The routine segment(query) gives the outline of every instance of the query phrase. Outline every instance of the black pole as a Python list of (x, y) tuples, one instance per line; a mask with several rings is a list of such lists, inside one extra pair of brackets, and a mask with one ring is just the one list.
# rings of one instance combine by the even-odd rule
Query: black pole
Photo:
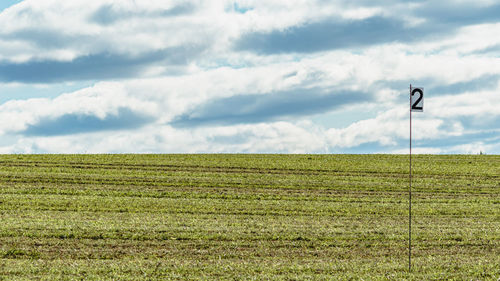
[(412, 114), (411, 105), (412, 97), (411, 99), (412, 91), (412, 87), (410, 83), (410, 150), (409, 159), (410, 157), (409, 166), (409, 242), (408, 246), (409, 258), (409, 272), (411, 272), (411, 202), (412, 182)]

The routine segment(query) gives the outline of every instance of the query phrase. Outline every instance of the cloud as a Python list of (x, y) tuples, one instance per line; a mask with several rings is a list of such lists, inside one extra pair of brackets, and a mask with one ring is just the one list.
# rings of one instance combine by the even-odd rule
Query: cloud
[(199, 53), (200, 49), (195, 47), (191, 48), (178, 47), (175, 47), (164, 50), (137, 55), (105, 53), (82, 56), (70, 61), (44, 60), (29, 61), (20, 63), (10, 62), (0, 62), (0, 82), (7, 82), (38, 83), (49, 83), (82, 80), (96, 80), (133, 77), (140, 76), (149, 67), (163, 63), (169, 66), (181, 65), (185, 65)]
[(132, 18), (147, 18), (170, 17), (191, 14), (196, 8), (190, 3), (183, 3), (167, 9), (150, 11), (142, 11), (119, 9), (121, 8), (111, 5), (104, 5), (99, 8), (88, 18), (93, 22), (103, 25), (107, 25), (114, 24), (120, 21), (130, 20)]
[(175, 127), (191, 127), (213, 125), (223, 125), (240, 124), (276, 121), (281, 119), (298, 117), (323, 113), (353, 103), (367, 102), (372, 98), (365, 93), (352, 91), (328, 91), (317, 88), (311, 89), (296, 89), (265, 94), (260, 94), (238, 95), (226, 98), (213, 99), (193, 109), (189, 112), (175, 118), (171, 123)]
[(472, 54), (473, 54), (492, 55), (494, 57), (500, 57), (500, 44), (496, 44), (496, 45), (491, 46), (472, 52)]
[(353, 47), (361, 47), (376, 44), (398, 41), (403, 42), (413, 38), (409, 29), (404, 27), (404, 23), (399, 20), (378, 16), (370, 18), (352, 21), (338, 20), (331, 20), (329, 19), (297, 26), (293, 26), (284, 30), (276, 30), (269, 32), (256, 32), (245, 34), (235, 42), (235, 50), (252, 51), (262, 54), (275, 54), (291, 52), (303, 53), (316, 52), (320, 51)]
[(2, 34), (2, 39), (5, 40), (16, 41), (29, 42), (29, 45), (34, 46), (41, 49), (58, 48), (64, 48), (68, 47), (76, 41), (92, 40), (93, 38), (89, 36), (72, 34), (65, 34), (51, 30), (47, 29), (43, 29), (38, 27), (34, 27), (30, 28), (27, 28), (5, 34)]
[(0, 132), (7, 134), (34, 136), (42, 135), (46, 136), (97, 131), (100, 130), (133, 129), (154, 121), (158, 115), (156, 103), (134, 97), (119, 83), (111, 83), (99, 83), (91, 87), (71, 93), (61, 95), (53, 99), (42, 98), (8, 101), (0, 106), (0, 119), (5, 120), (0, 126)]
[[(312, 152), (323, 153), (327, 152), (326, 141), (313, 129), (314, 125), (310, 123), (271, 122), (264, 124), (255, 124), (195, 129), (196, 130), (178, 130), (167, 125), (149, 126), (144, 126), (134, 130), (97, 131), (91, 134), (77, 134), (50, 136), (19, 136), (14, 144), (6, 146), (0, 146), (0, 153), (140, 153), (205, 153), (209, 152), (224, 153), (238, 152), (251, 153), (308, 153)], [(220, 138), (229, 140), (233, 138), (242, 140), (238, 142), (219, 142)]]
[(472, 132), (468, 132), (460, 135), (454, 136), (449, 136), (440, 138), (420, 140), (414, 142), (416, 146), (440, 148), (444, 149), (457, 146), (480, 142), (488, 145), (497, 143), (500, 139), (499, 132), (500, 134), (500, 128), (497, 128), (497, 130), (489, 130)]
[(431, 92), (433, 96), (437, 95), (450, 94), (458, 94), (466, 92), (478, 92), (478, 91), (495, 89), (498, 85), (500, 80), (500, 74), (488, 74), (466, 81), (461, 81), (456, 83), (452, 83), (448, 84), (436, 82), (426, 84), (433, 84), (437, 86), (428, 87), (429, 92)]
[(45, 118), (38, 121), (37, 123), (28, 125), (26, 129), (20, 133), (26, 136), (53, 136), (75, 134), (102, 131), (107, 131), (127, 129), (137, 129), (155, 120), (153, 117), (132, 111), (128, 108), (122, 108), (117, 109), (117, 114), (109, 114), (102, 118), (92, 114), (74, 113), (65, 114), (55, 118)]
[(482, 23), (497, 22), (500, 20), (500, 4), (496, 3), (488, 5), (480, 2), (482, 1), (475, 1), (476, 3), (465, 1), (428, 1), (427, 3), (416, 8), (413, 14), (417, 17), (425, 19), (432, 22), (433, 25), (444, 24), (454, 27), (478, 24)]

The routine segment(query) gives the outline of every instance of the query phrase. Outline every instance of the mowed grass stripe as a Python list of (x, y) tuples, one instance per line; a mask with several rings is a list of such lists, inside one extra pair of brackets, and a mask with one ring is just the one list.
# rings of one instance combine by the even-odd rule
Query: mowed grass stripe
[[(226, 188), (255, 189), (276, 188), (312, 191), (317, 190), (340, 191), (351, 191), (360, 192), (365, 191), (396, 192), (406, 191), (408, 187), (408, 175), (404, 178), (388, 178), (381, 176), (326, 176), (299, 176), (295, 175), (283, 176), (262, 175), (232, 176), (216, 173), (175, 173), (150, 176), (138, 174), (134, 175), (104, 175), (97, 172), (89, 175), (82, 175), (68, 172), (64, 174), (34, 171), (30, 171), (22, 173), (15, 173), (2, 171), (0, 181), (6, 185), (16, 184), (16, 186), (25, 185), (44, 187), (44, 185), (84, 185), (88, 187), (103, 185), (108, 189), (112, 186), (137, 190), (137, 186), (142, 190), (174, 187), (189, 188), (195, 187), (202, 188)], [(493, 194), (500, 187), (498, 181), (493, 178), (475, 178), (467, 180), (461, 179), (451, 180), (421, 177), (415, 175), (413, 187), (416, 191), (440, 193), (485, 194)]]
[[(338, 196), (336, 201), (333, 197), (328, 200), (297, 200), (277, 197), (272, 199), (252, 198), (199, 198), (193, 197), (159, 198), (145, 197), (80, 195), (40, 194), (25, 194), (21, 197), (17, 194), (3, 194), (1, 203), (0, 210), (18, 209), (25, 210), (51, 210), (68, 211), (75, 210), (86, 211), (131, 212), (143, 211), (167, 213), (207, 213), (277, 215), (309, 215), (326, 216), (379, 215), (385, 215), (389, 214), (404, 215), (406, 211), (403, 197), (382, 199), (374, 196), (358, 197)], [(423, 200), (415, 200), (414, 209), (416, 215), (441, 215), (494, 216), (498, 214), (497, 207), (497, 200), (480, 199), (470, 200), (445, 199), (441, 201), (429, 199)]]

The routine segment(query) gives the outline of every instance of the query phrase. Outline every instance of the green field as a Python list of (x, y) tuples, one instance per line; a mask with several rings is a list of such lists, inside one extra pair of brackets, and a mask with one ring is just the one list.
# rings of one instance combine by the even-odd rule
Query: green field
[(56, 279), (121, 280), (393, 280), (498, 280), (500, 276), (500, 156), (482, 155), (414, 156), (413, 206), (413, 272), (408, 274), (408, 155), (2, 155), (0, 159), (0, 280), (52, 280)]

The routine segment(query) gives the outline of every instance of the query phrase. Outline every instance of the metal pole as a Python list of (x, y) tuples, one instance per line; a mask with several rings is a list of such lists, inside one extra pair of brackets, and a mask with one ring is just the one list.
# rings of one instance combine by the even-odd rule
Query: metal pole
[(410, 157), (409, 166), (409, 243), (408, 247), (409, 251), (409, 272), (411, 272), (411, 202), (412, 182), (412, 116), (411, 103), (412, 97), (411, 99), (412, 91), (412, 87), (410, 83), (410, 150), (409, 159)]

